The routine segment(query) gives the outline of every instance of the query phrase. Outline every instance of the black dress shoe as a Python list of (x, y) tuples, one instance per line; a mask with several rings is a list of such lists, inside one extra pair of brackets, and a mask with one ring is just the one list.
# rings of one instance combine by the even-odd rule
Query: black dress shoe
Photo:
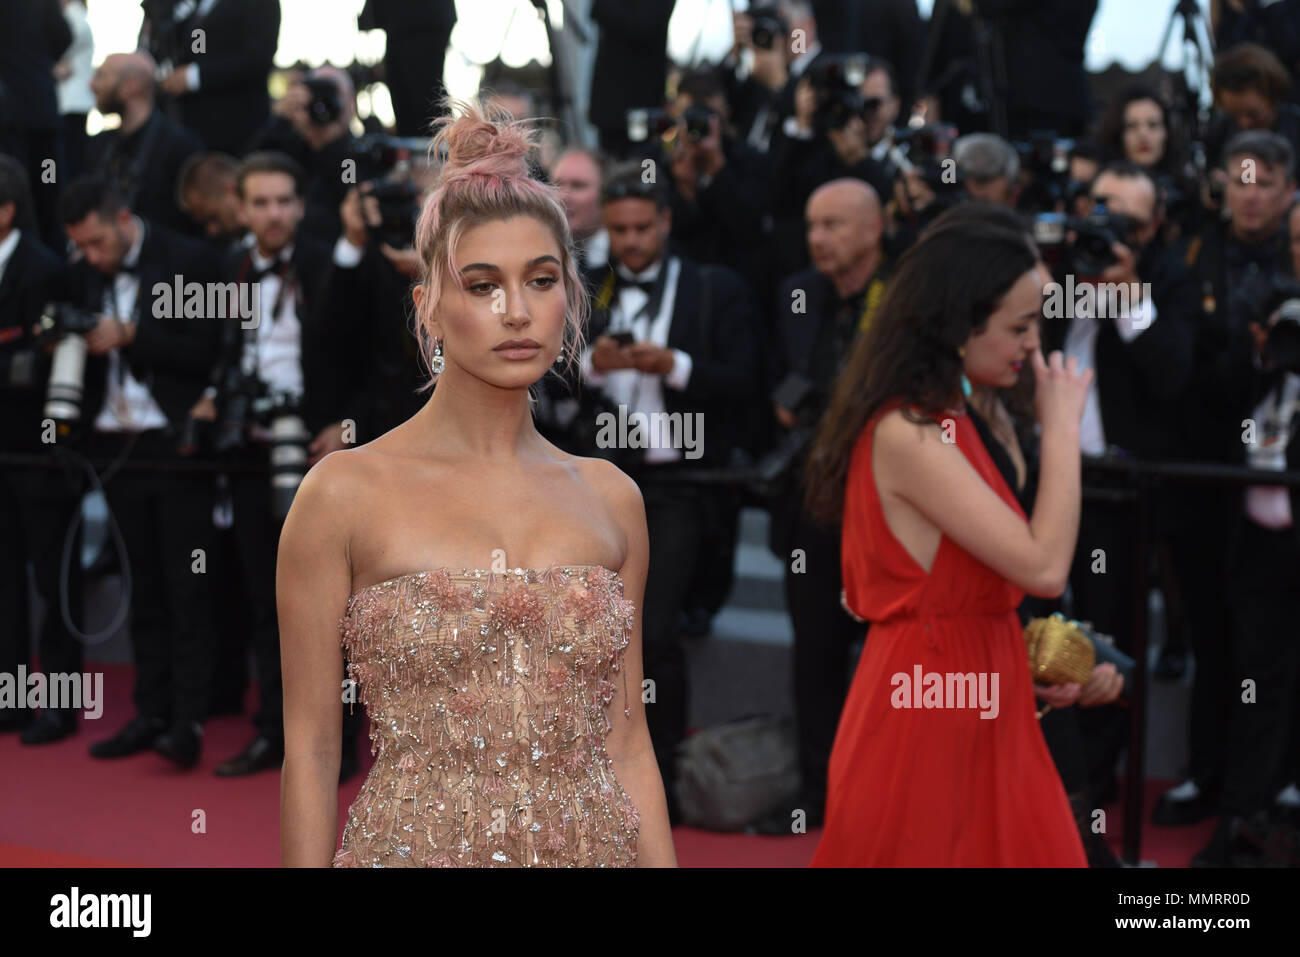
[(1152, 811), (1152, 822), (1158, 826), (1173, 827), (1188, 826), (1215, 816), (1218, 812), (1218, 796), (1202, 788), (1195, 796), (1184, 798), (1174, 795), (1175, 788), (1161, 795)]
[(150, 749), (154, 741), (166, 728), (166, 723), (161, 719), (137, 715), (115, 736), (92, 744), (89, 749), (90, 756), (98, 758), (116, 758), (132, 755)]
[(1208, 844), (1192, 858), (1189, 866), (1197, 868), (1244, 868), (1273, 866), (1265, 850), (1270, 827), (1266, 815), (1261, 813), (1248, 818), (1236, 815), (1224, 815), (1220, 820)]
[(201, 747), (202, 726), (196, 722), (190, 723), (178, 723), (154, 742), (154, 750), (183, 769), (191, 768), (198, 763)]
[(282, 766), (284, 757), (283, 746), (261, 735), (257, 735), (240, 754), (218, 765), (214, 772), (218, 776), (240, 776)]
[(21, 733), (20, 740), (24, 745), (37, 745), (55, 742), (76, 733), (77, 724), (74, 714), (48, 709), (43, 711), (38, 719)]

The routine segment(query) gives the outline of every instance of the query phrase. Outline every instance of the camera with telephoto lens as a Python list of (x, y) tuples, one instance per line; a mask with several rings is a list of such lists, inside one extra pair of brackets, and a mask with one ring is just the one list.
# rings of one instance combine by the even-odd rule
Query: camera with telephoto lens
[(387, 244), (397, 250), (412, 246), (416, 222), (420, 212), (418, 187), (412, 181), (397, 179), (368, 181), (369, 191), (362, 194), (371, 196), (377, 199), (381, 223), (371, 231), (376, 241)]
[(748, 11), (752, 21), (751, 35), (753, 46), (757, 49), (768, 51), (783, 43), (789, 32), (787, 25), (775, 7), (760, 7)]
[(868, 58), (865, 54), (836, 54), (822, 56), (809, 68), (808, 78), (815, 97), (814, 129), (823, 136), (827, 131), (842, 129), (852, 118), (857, 117), (867, 122), (882, 103), (879, 97), (864, 97), (861, 87), (866, 78)]
[(900, 177), (914, 171), (919, 174), (921, 180), (942, 200), (946, 194), (956, 194), (961, 186), (961, 177), (954, 160), (945, 166), (945, 161), (952, 160), (952, 149), (958, 135), (956, 127), (950, 124), (926, 124), (921, 126), (901, 128), (894, 133), (894, 143), (889, 152), (889, 158)]
[(317, 126), (327, 126), (339, 119), (344, 111), (339, 88), (333, 79), (321, 77), (304, 77), (301, 81), (311, 94), (311, 98), (307, 106), (307, 112), (310, 122)]
[(1033, 237), (1045, 263), (1053, 268), (1054, 274), (1070, 273), (1078, 276), (1091, 277), (1099, 276), (1117, 261), (1111, 247), (1116, 242), (1136, 249), (1136, 222), (1131, 217), (1110, 211), (1099, 203), (1091, 214), (1082, 218), (1061, 213), (1041, 213), (1034, 218), (1032, 228)]
[(52, 358), (51, 371), (47, 382), (44, 415), (55, 422), (58, 433), (65, 434), (82, 418), (84, 391), (84, 375), (88, 348), (84, 336), (98, 325), (100, 317), (91, 311), (63, 303), (48, 303), (43, 310), (38, 326), (37, 341), (42, 342), (47, 339), (58, 339)]
[(247, 444), (247, 428), (254, 423), (264, 426), (270, 433), (270, 454), (272, 513), (278, 520), (285, 517), (307, 468), (307, 447), (311, 441), (303, 416), (301, 395), (295, 393), (270, 390), (264, 381), (233, 366), (227, 373), (221, 394), (222, 406), (213, 447), (219, 453)]
[[(1256, 323), (1267, 332), (1262, 358), (1268, 369), (1300, 374), (1300, 282), (1286, 276), (1276, 275), (1266, 279), (1257, 279), (1242, 290), (1240, 300), (1246, 321)], [(1279, 317), (1270, 327), (1270, 320), (1275, 312)]]
[(771, 396), (773, 403), (793, 413), (796, 423), (781, 435), (775, 446), (763, 456), (755, 466), (754, 491), (761, 496), (771, 495), (782, 487), (802, 458), (813, 437), (827, 400), (826, 393), (807, 377), (799, 373), (790, 373), (779, 384)]
[(362, 183), (363, 195), (373, 196), (379, 203), (381, 224), (370, 232), (375, 240), (399, 249), (413, 246), (415, 225), (420, 211), (420, 190), (411, 177), (412, 157), (428, 153), (429, 141), (424, 139), (393, 137), (381, 134), (372, 134), (359, 139), (355, 149), (360, 165), (372, 178)]
[(1028, 132), (1026, 140), (1011, 143), (1019, 156), (1021, 168), (1029, 174), (1029, 182), (1020, 198), (1019, 207), (1027, 211), (1055, 211), (1058, 205), (1073, 200), (1069, 176), (1070, 156), (1075, 147), (1074, 139), (1061, 137), (1053, 131), (1036, 130)]

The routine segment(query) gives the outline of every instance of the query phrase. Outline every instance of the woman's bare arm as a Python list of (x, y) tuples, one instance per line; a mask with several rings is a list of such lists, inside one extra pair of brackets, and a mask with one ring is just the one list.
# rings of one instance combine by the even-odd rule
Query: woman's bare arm
[(343, 659), (338, 624), (345, 610), (351, 584), (346, 517), (350, 514), (347, 451), (332, 453), (309, 470), (295, 496), (280, 539), (277, 564), (277, 602), (281, 648), (285, 750), (281, 784), (281, 842), (283, 866), (330, 866), (335, 852), (338, 822), (338, 780), (341, 756)]
[(872, 459), (882, 496), (892, 494), (911, 504), (947, 537), (1022, 590), (1040, 597), (1055, 597), (1063, 592), (1073, 559), (1080, 516), (1080, 459), (1078, 421), (1091, 372), (1075, 377), (1073, 359), (1065, 370), (1059, 353), (1054, 353), (1050, 372), (1036, 351), (1033, 360), (1051, 380), (1040, 379), (1040, 390), (1049, 394), (1043, 417), (1040, 478), (1033, 514), (1026, 524), (979, 475), (956, 444), (946, 440), (941, 424), (917, 425), (895, 410), (882, 417), (875, 431)]
[[(649, 733), (641, 690), (643, 678), (642, 642), (643, 603), (649, 556), (647, 524), (642, 496), (636, 483), (614, 466), (601, 468), (604, 497), (623, 530), (627, 541), (627, 556), (619, 572), (624, 584), (624, 598), (633, 601), (635, 610), (632, 634), (623, 657), (623, 676), (612, 676), (615, 692), (607, 710), (612, 725), (606, 740), (606, 750), (614, 765), (616, 774), (639, 813), (638, 867), (676, 867), (676, 861), (663, 784)], [(630, 710), (630, 717), (623, 713), (625, 706)]]

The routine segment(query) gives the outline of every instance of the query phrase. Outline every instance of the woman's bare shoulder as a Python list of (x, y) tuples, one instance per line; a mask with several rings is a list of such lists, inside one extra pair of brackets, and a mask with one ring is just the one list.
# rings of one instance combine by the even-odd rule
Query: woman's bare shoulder
[(612, 512), (619, 514), (633, 507), (644, 509), (640, 488), (634, 480), (613, 463), (605, 459), (576, 456), (570, 456), (571, 462), (582, 479), (600, 498), (603, 504)]

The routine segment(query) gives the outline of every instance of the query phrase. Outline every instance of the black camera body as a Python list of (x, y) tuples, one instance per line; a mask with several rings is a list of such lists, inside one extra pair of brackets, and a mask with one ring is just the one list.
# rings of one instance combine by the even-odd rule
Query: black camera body
[[(1268, 331), (1262, 357), (1270, 370), (1300, 373), (1300, 282), (1288, 276), (1275, 275), (1266, 281), (1262, 280), (1242, 294), (1242, 301), (1246, 321), (1256, 323)], [(1278, 313), (1278, 320), (1270, 328), (1269, 323), (1274, 312)]]
[(868, 57), (864, 54), (850, 54), (823, 55), (808, 71), (808, 79), (815, 96), (814, 129), (823, 136), (827, 131), (841, 129), (855, 116), (867, 121), (881, 105), (880, 98), (867, 98), (861, 92), (861, 87), (866, 78)]
[(749, 14), (752, 20), (751, 36), (754, 48), (769, 51), (784, 42), (790, 30), (776, 8), (768, 6), (750, 9)]
[(890, 151), (890, 159), (900, 175), (915, 170), (926, 185), (940, 197), (957, 192), (963, 184), (954, 160), (945, 166), (945, 161), (952, 160), (952, 148), (958, 136), (957, 128), (950, 124), (927, 124), (917, 127), (906, 127), (896, 131), (894, 137), (895, 144)]
[(325, 127), (338, 120), (343, 113), (343, 105), (338, 86), (333, 80), (321, 77), (305, 77), (302, 81), (312, 95), (307, 108), (309, 120), (315, 125)]
[(1117, 261), (1111, 247), (1116, 242), (1135, 248), (1136, 222), (1131, 217), (1110, 211), (1100, 205), (1086, 217), (1078, 217), (1060, 213), (1041, 213), (1034, 218), (1032, 232), (1043, 259), (1056, 272), (1088, 277), (1098, 276)]
[(369, 195), (377, 199), (381, 220), (380, 225), (371, 232), (376, 240), (398, 249), (409, 247), (413, 244), (415, 227), (419, 214), (419, 190), (412, 181), (401, 179), (369, 180)]
[(1021, 168), (1030, 174), (1030, 181), (1020, 199), (1021, 208), (1036, 211), (1052, 211), (1062, 204), (1069, 204), (1077, 194), (1072, 188), (1069, 176), (1070, 156), (1075, 147), (1075, 141), (1048, 130), (1035, 130), (1028, 133), (1025, 140), (1011, 143), (1019, 155)]

